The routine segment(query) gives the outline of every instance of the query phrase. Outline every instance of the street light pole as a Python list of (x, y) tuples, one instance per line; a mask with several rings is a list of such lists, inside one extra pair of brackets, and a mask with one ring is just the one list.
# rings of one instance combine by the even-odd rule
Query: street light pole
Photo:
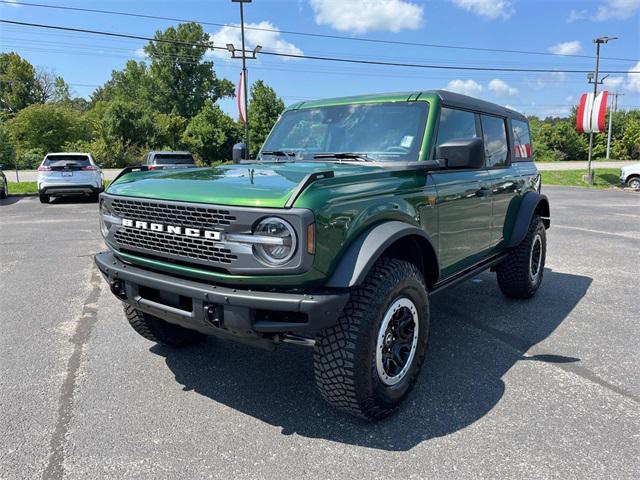
[(624, 95), (616, 91), (612, 96), (612, 108), (610, 109), (610, 113), (608, 131), (607, 148), (606, 159), (610, 161), (611, 141), (612, 137), (613, 117), (617, 111), (618, 103), (618, 97)]
[(245, 127), (246, 160), (249, 156), (250, 133), (249, 128), (248, 97), (248, 78), (246, 62), (247, 59), (255, 59), (258, 52), (262, 49), (259, 45), (251, 52), (251, 56), (247, 56), (245, 41), (244, 12), (243, 3), (251, 3), (253, 0), (231, 0), (232, 2), (240, 4), (241, 39), (241, 55), (236, 55), (237, 50), (233, 44), (226, 44), (227, 48), (231, 53), (233, 58), (242, 58), (242, 64), (243, 90), (244, 97)]
[[(597, 96), (598, 89), (598, 85), (602, 83), (599, 79), (600, 51), (601, 45), (609, 42), (609, 41), (617, 39), (617, 37), (600, 37), (593, 40), (596, 45), (596, 63), (593, 81), (594, 87), (594, 103)], [(588, 168), (587, 179), (589, 184), (593, 185), (594, 181), (594, 175), (592, 169), (592, 162), (593, 148), (594, 134), (591, 130), (589, 137)]]

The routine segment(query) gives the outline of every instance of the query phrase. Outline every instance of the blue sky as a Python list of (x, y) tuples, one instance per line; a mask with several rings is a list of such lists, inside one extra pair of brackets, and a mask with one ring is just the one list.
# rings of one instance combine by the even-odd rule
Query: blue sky
[[(621, 71), (640, 70), (640, 0), (555, 1), (509, 0), (299, 0), (279, 1), (256, 0), (246, 6), (245, 22), (263, 28), (386, 40), (547, 52), (593, 55), (592, 38), (605, 35), (621, 38), (603, 47), (603, 57), (620, 58), (626, 60), (603, 60), (601, 68)], [(308, 99), (377, 92), (448, 88), (509, 106), (528, 114), (546, 115), (566, 115), (581, 93), (590, 89), (583, 74), (537, 74), (446, 71), (329, 63), (318, 61), (285, 59), (263, 55), (250, 63), (250, 80), (262, 79), (275, 88), (287, 104)], [(16, 26), (0, 25), (0, 51), (17, 51), (35, 65), (55, 71), (69, 82), (76, 94), (88, 97), (94, 88), (108, 80), (112, 70), (122, 68), (129, 58), (139, 57), (144, 41), (104, 38), (73, 33), (46, 31)], [(250, 47), (259, 42), (266, 50), (401, 62), (485, 66), (499, 66), (562, 69), (593, 69), (593, 60), (586, 58), (495, 53), (394, 45), (317, 38), (283, 33), (253, 31), (248, 34)], [(39, 0), (38, 3), (122, 11), (199, 20), (223, 24), (239, 22), (238, 5), (229, 0), (169, 1), (134, 0), (124, 1)], [(165, 28), (177, 22), (54, 10), (14, 5), (0, 4), (0, 17), (6, 19), (152, 36), (155, 30)], [(640, 75), (616, 74), (610, 77), (609, 89), (624, 93), (620, 104), (625, 108), (640, 108)], [(237, 82), (240, 65), (225, 52), (212, 56), (218, 75)], [(237, 29), (205, 26), (217, 45), (237, 41)], [(224, 101), (223, 108), (233, 115), (237, 114), (234, 102)]]

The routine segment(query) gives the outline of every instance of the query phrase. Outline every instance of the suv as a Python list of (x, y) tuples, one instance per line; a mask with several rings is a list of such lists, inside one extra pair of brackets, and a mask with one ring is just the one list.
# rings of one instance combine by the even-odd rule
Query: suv
[(148, 170), (152, 170), (164, 168), (180, 168), (195, 167), (195, 160), (190, 152), (175, 151), (150, 151), (144, 156), (143, 165), (148, 166)]
[[(517, 112), (489, 103), (444, 91), (366, 96), (299, 103), (286, 109), (267, 138), (256, 161), (187, 171), (126, 170), (101, 197), (101, 230), (109, 250), (94, 258), (114, 294), (124, 302), (125, 315), (133, 328), (146, 339), (178, 347), (193, 344), (211, 335), (270, 348), (284, 341), (314, 347), (314, 375), (321, 395), (333, 406), (365, 419), (379, 419), (391, 413), (411, 390), (424, 359), (430, 327), (430, 296), (488, 269), (495, 271), (500, 289), (508, 297), (524, 299), (534, 296), (543, 279), (546, 251), (546, 230), (550, 225), (548, 199), (540, 193), (540, 175), (533, 163), (528, 120)], [(242, 157), (247, 149), (236, 145), (233, 156)]]
[(65, 196), (88, 195), (98, 201), (98, 196), (103, 190), (104, 180), (102, 170), (94, 161), (91, 155), (87, 153), (50, 153), (46, 155), (38, 169), (37, 185), (40, 203), (49, 203), (50, 197), (55, 196)]
[(628, 187), (636, 190), (640, 189), (640, 163), (636, 164), (626, 165), (621, 168), (620, 179), (621, 183)]

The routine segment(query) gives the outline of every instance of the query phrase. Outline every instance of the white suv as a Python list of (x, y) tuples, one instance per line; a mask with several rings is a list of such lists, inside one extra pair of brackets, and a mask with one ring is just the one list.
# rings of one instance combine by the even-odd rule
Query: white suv
[(103, 190), (104, 180), (102, 170), (94, 161), (90, 154), (65, 152), (63, 153), (50, 153), (46, 155), (38, 170), (37, 184), (40, 201), (47, 204), (52, 196), (90, 195), (97, 202), (98, 196)]
[(636, 164), (626, 165), (621, 168), (620, 179), (622, 184), (634, 189), (640, 189), (640, 163)]

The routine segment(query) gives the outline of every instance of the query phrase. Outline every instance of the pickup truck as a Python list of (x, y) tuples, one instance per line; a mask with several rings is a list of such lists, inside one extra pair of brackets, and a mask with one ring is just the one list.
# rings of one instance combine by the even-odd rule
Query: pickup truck
[(122, 300), (127, 321), (140, 335), (152, 341), (182, 348), (212, 336), (270, 348), (284, 342), (313, 347), (315, 382), (327, 403), (358, 417), (376, 421), (392, 413), (413, 388), (425, 358), (430, 330), (430, 296), (486, 270), (495, 272), (500, 290), (509, 297), (526, 300), (535, 294), (543, 280), (550, 215), (549, 201), (541, 192), (541, 179), (534, 162), (527, 118), (511, 109), (446, 91), (427, 91), (332, 99), (294, 104), (282, 113), (255, 160), (245, 160), (246, 146), (234, 146), (234, 164), (184, 170), (154, 170), (142, 166), (125, 170), (100, 197), (101, 228), (108, 250), (94, 259), (116, 297)]

